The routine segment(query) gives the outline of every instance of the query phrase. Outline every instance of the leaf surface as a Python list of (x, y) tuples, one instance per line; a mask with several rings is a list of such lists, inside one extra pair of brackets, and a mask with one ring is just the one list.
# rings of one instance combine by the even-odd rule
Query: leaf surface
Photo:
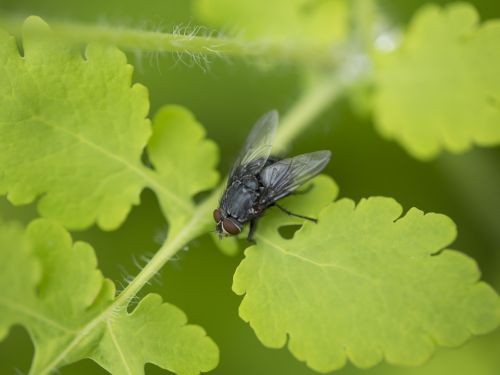
[(490, 146), (500, 143), (500, 48), (500, 23), (497, 19), (479, 25), (479, 17), (472, 5), (461, 3), (442, 8), (435, 5), (425, 6), (416, 14), (407, 31), (400, 47), (394, 53), (378, 55), (375, 103), (375, 114), (377, 127), (382, 134), (401, 143), (410, 154), (420, 159), (431, 159), (443, 150), (456, 153), (463, 152), (473, 145)]
[(162, 303), (161, 296), (154, 294), (148, 294), (130, 314), (123, 310), (106, 323), (105, 331), (101, 339), (98, 347), (92, 355), (93, 359), (113, 374), (144, 374), (144, 363), (153, 363), (160, 367), (178, 374), (192, 375), (212, 370), (218, 363), (218, 349), (212, 340), (208, 338), (201, 327), (187, 324), (186, 316), (179, 308), (167, 303)]
[(217, 145), (212, 141), (206, 139), (204, 129), (187, 109), (179, 106), (171, 105), (160, 108), (153, 121), (153, 134), (148, 146), (148, 155), (158, 175), (160, 186), (168, 186), (168, 193), (158, 195), (161, 207), (166, 217), (168, 217), (172, 226), (169, 231), (170, 235), (181, 229), (183, 224), (192, 216), (195, 207), (192, 201), (192, 197), (199, 193), (215, 186), (219, 178), (216, 168), (219, 159)]
[(240, 316), (250, 324), (263, 344), (270, 347), (283, 347), (287, 341), (290, 352), (316, 370), (326, 372), (342, 367), (348, 358), (358, 367), (370, 367), (384, 359), (393, 364), (415, 365), (427, 360), (437, 345), (454, 346), (461, 344), (473, 334), (488, 332), (497, 326), (500, 315), (500, 303), (497, 295), (489, 285), (478, 281), (480, 275), (475, 262), (461, 253), (451, 250), (442, 251), (456, 236), (454, 223), (446, 215), (424, 214), (414, 207), (401, 218), (402, 208), (394, 199), (376, 197), (362, 200), (356, 207), (352, 200), (344, 199), (329, 204), (318, 197), (329, 196), (331, 202), (337, 190), (326, 177), (319, 177), (311, 194), (287, 198), (286, 207), (295, 212), (318, 217), (318, 224), (307, 222), (289, 239), (283, 238), (278, 231), (279, 227), (302, 223), (274, 211), (263, 219), (257, 232), (256, 245), (245, 250), (245, 257), (234, 275), (233, 290), (244, 297), (240, 307)]
[(83, 58), (77, 48), (71, 48), (51, 38), (48, 26), (37, 17), (29, 17), (23, 26), (23, 56), (19, 55), (14, 38), (0, 32), (0, 137), (2, 146), (0, 150), (0, 192), (7, 193), (9, 200), (15, 204), (26, 204), (43, 194), (38, 207), (43, 215), (59, 220), (71, 228), (83, 228), (97, 220), (101, 227), (112, 230), (123, 221), (132, 204), (137, 204), (144, 183), (140, 156), (151, 132), (147, 115), (149, 104), (145, 87), (137, 84), (131, 86), (132, 67), (126, 63), (125, 55), (116, 48), (88, 45)]
[(113, 374), (144, 374), (144, 363), (152, 363), (176, 373), (190, 375), (213, 369), (218, 362), (218, 348), (199, 326), (188, 325), (185, 315), (175, 306), (162, 302), (161, 297), (154, 294), (148, 294), (130, 314), (125, 307), (113, 305), (115, 288), (112, 282), (104, 278), (96, 266), (94, 250), (88, 244), (81, 242), (73, 243), (68, 233), (56, 223), (41, 218), (29, 225), (26, 236), (18, 225), (0, 223), (0, 258), (7, 260), (0, 276), (0, 338), (4, 337), (12, 324), (21, 324), (26, 327), (34, 343), (35, 355), (31, 370), (32, 374), (48, 374), (58, 367), (86, 358), (91, 358)]

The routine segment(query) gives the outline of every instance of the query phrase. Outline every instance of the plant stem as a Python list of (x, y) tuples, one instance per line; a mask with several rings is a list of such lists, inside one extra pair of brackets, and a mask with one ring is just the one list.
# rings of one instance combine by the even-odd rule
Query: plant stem
[(280, 152), (285, 150), (288, 145), (302, 132), (309, 126), (314, 119), (336, 99), (337, 99), (342, 92), (342, 86), (339, 81), (338, 77), (335, 75), (312, 85), (304, 91), (297, 101), (284, 116), (279, 127), (274, 146), (274, 151)]
[(204, 201), (199, 205), (188, 223), (184, 226), (182, 230), (171, 236), (169, 235), (166, 241), (149, 262), (119, 295), (114, 303), (117, 307), (126, 306), (132, 297), (136, 295), (159, 270), (185, 245), (193, 239), (203, 234), (208, 224), (212, 220), (211, 212), (217, 204), (217, 200), (220, 195), (219, 189), (217, 189)]
[[(337, 65), (340, 57), (328, 45), (311, 42), (296, 42), (270, 39), (252, 41), (234, 38), (215, 36), (199, 36), (192, 34), (168, 33), (102, 25), (90, 25), (79, 23), (50, 20), (50, 26), (56, 36), (67, 41), (81, 43), (99, 42), (112, 44), (126, 50), (135, 51), (145, 51), (179, 53), (184, 53), (196, 56), (206, 56), (250, 58), (255, 58), (272, 62), (291, 63), (319, 67), (333, 67)], [(0, 20), (0, 26), (6, 29), (13, 34), (19, 36), (22, 32), (22, 19), (14, 16), (2, 16)]]
[(370, 64), (369, 60), (363, 53), (358, 50), (353, 50), (347, 55), (350, 59), (346, 63), (339, 65), (335, 73), (328, 76), (323, 75), (314, 77), (313, 81), (305, 90), (294, 105), (288, 111), (283, 118), (274, 145), (274, 151), (284, 151), (289, 144), (302, 132), (309, 126), (314, 119), (318, 116), (345, 92), (351, 86), (357, 82), (370, 72)]

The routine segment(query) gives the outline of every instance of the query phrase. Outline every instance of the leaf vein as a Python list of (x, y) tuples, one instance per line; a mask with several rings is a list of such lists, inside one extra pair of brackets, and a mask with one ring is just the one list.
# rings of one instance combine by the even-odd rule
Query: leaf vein
[(82, 136), (63, 127), (55, 125), (37, 116), (33, 116), (32, 119), (52, 129), (60, 132), (76, 140), (97, 151), (108, 158), (122, 165), (143, 179), (154, 190), (167, 196), (173, 200), (184, 209), (191, 211), (192, 209), (183, 199), (173, 192), (169, 190), (156, 179), (155, 175), (151, 173), (144, 167), (137, 166), (125, 159), (116, 155), (105, 148)]
[(121, 349), (112, 328), (111, 322), (107, 321), (106, 324), (108, 330), (112, 341), (129, 375), (133, 374), (127, 362), (124, 354)]
[(298, 254), (293, 253), (285, 249), (277, 244), (262, 236), (256, 236), (259, 240), (265, 243), (274, 249), (285, 255), (295, 258), (323, 269), (326, 268), (334, 268), (342, 271), (354, 276), (376, 283), (376, 280), (366, 275), (361, 274), (347, 267), (334, 263), (328, 263), (318, 262), (311, 259)]

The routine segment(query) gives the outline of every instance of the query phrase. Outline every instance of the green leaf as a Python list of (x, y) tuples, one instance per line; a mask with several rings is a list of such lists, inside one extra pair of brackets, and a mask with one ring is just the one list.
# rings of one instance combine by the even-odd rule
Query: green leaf
[(150, 135), (149, 121), (145, 119), (149, 105), (146, 88), (137, 84), (131, 86), (132, 67), (126, 64), (125, 55), (116, 48), (88, 45), (83, 58), (77, 48), (71, 48), (50, 37), (48, 26), (37, 17), (29, 17), (23, 28), (23, 56), (19, 55), (14, 38), (0, 32), (0, 137), (0, 192), (7, 193), (9, 200), (15, 204), (28, 204), (42, 194), (38, 207), (42, 215), (57, 219), (71, 228), (83, 228), (96, 221), (105, 229), (115, 228), (124, 220), (132, 204), (137, 204), (144, 184), (143, 169), (139, 158)]
[[(498, 356), (498, 349), (500, 346), (500, 330), (496, 330), (493, 334), (487, 335), (471, 341), (459, 348), (442, 350), (435, 356), (424, 366), (415, 368), (408, 367), (404, 368), (399, 367), (379, 366), (370, 371), (370, 375), (441, 375), (445, 374), (462, 375), (491, 375), (500, 373), (500, 362)], [(363, 375), (365, 371), (360, 370), (356, 371), (349, 371), (350, 375), (356, 374)]]
[(444, 149), (456, 153), (463, 152), (473, 145), (488, 146), (500, 144), (500, 48), (500, 22), (496, 20), (479, 25), (479, 16), (470, 4), (460, 3), (443, 8), (433, 5), (426, 6), (416, 14), (407, 31), (401, 46), (394, 53), (378, 55), (375, 103), (375, 114), (377, 127), (384, 136), (395, 139), (403, 145), (411, 155), (423, 159), (433, 158)]
[(170, 218), (171, 226), (169, 233), (177, 232), (192, 215), (195, 207), (191, 199), (196, 194), (214, 187), (219, 179), (219, 175), (215, 169), (218, 163), (218, 148), (214, 142), (205, 138), (205, 131), (190, 112), (182, 107), (173, 105), (164, 107), (158, 111), (153, 122), (153, 134), (148, 145), (148, 155), (159, 176), (160, 186), (168, 186), (168, 192), (159, 195), (160, 205), (166, 217)]
[(29, 245), (23, 236), (23, 230), (21, 226), (16, 223), (5, 223), (0, 218), (0, 251), (3, 266), (0, 276), (0, 341), (7, 335), (9, 327), (13, 325), (21, 322), (20, 316), (13, 308), (17, 306), (21, 306), (25, 303), (25, 299), (34, 300), (34, 287), (40, 278), (40, 268), (38, 262), (32, 258)]
[(182, 311), (171, 304), (163, 303), (159, 295), (149, 294), (140, 303), (130, 315), (124, 309), (107, 323), (105, 331), (97, 348), (92, 355), (93, 359), (110, 372), (114, 374), (144, 374), (144, 363), (153, 363), (172, 372), (186, 375), (209, 371), (216, 367), (218, 360), (218, 350), (214, 343), (206, 336), (204, 330), (200, 326), (186, 325), (187, 321), (186, 317)]
[(285, 239), (278, 232), (279, 227), (301, 222), (274, 212), (262, 219), (256, 238), (257, 244), (247, 249), (234, 277), (233, 290), (244, 297), (240, 307), (240, 316), (250, 324), (263, 344), (270, 347), (282, 347), (288, 341), (289, 350), (300, 360), (305, 361), (313, 369), (326, 372), (342, 367), (348, 357), (358, 367), (371, 367), (385, 358), (389, 363), (408, 365), (420, 364), (429, 358), (437, 345), (450, 346), (460, 345), (473, 334), (485, 333), (497, 327), (500, 316), (500, 303), (497, 295), (489, 285), (478, 281), (480, 275), (475, 262), (461, 253), (451, 250), (441, 250), (455, 239), (456, 232), (454, 223), (446, 216), (437, 214), (425, 214), (414, 207), (401, 217), (402, 207), (392, 199), (376, 197), (362, 200), (356, 207), (351, 200), (343, 199), (327, 205), (313, 204), (316, 195), (335, 197), (337, 191), (328, 180), (319, 180), (313, 194), (289, 198), (285, 205), (295, 212), (318, 217), (319, 223), (305, 222), (292, 239)]
[(33, 374), (48, 374), (58, 367), (86, 358), (91, 358), (113, 374), (144, 374), (144, 363), (152, 363), (179, 374), (194, 374), (214, 368), (218, 360), (218, 349), (201, 328), (186, 324), (186, 317), (177, 307), (162, 302), (161, 296), (148, 294), (130, 314), (126, 311), (127, 306), (113, 305), (115, 288), (112, 282), (104, 278), (96, 268), (96, 258), (93, 250), (88, 244), (81, 242), (73, 244), (69, 235), (63, 228), (51, 221), (40, 219), (30, 224), (25, 237), (19, 226), (1, 224), (0, 229), (0, 257), (6, 261), (0, 275), (0, 337), (4, 337), (11, 325), (20, 323), (27, 328), (34, 342), (35, 354), (31, 370)]
[(327, 44), (344, 39), (347, 33), (349, 20), (347, 2), (343, 0), (312, 1), (306, 0), (276, 0), (272, 1), (254, 0), (233, 1), (229, 0), (197, 0), (194, 4), (194, 10), (200, 19), (214, 27), (222, 27), (236, 33), (243, 38), (250, 39), (280, 40), (287, 42), (302, 42), (307, 41), (313, 44)]
[(238, 244), (238, 241), (236, 237), (228, 237), (221, 239), (217, 233), (211, 231), (210, 236), (217, 247), (222, 253), (228, 256), (236, 256), (240, 252)]
[(187, 110), (177, 106), (166, 107), (157, 114), (148, 152), (156, 170), (146, 167), (140, 159), (151, 133), (150, 121), (146, 119), (149, 104), (146, 89), (138, 84), (131, 85), (132, 67), (126, 63), (125, 55), (113, 46), (88, 45), (82, 58), (78, 48), (72, 48), (53, 37), (47, 25), (37, 17), (30, 17), (25, 21), (23, 43), (24, 57), (20, 56), (13, 38), (0, 32), (0, 124), (0, 194), (7, 194), (10, 201), (16, 204), (27, 204), (41, 196), (38, 207), (42, 215), (54, 219), (72, 229), (86, 228), (96, 221), (102, 229), (114, 229), (122, 223), (133, 204), (138, 204), (141, 191), (147, 186), (156, 193), (170, 225), (170, 233), (177, 232), (185, 223), (194, 210), (192, 197), (201, 191), (212, 188), (217, 183), (218, 175), (214, 167), (219, 159), (216, 145), (205, 138), (204, 129)]

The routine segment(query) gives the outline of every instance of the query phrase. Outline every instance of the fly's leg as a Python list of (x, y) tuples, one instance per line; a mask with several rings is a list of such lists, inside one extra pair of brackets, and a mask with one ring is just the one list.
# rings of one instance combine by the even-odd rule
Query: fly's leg
[(280, 205), (275, 203), (276, 208), (277, 207), (284, 212), (289, 215), (292, 216), (304, 219), (317, 223), (318, 220), (317, 219), (302, 215), (298, 214), (292, 212)]
[(255, 243), (255, 241), (253, 238), (254, 235), (256, 230), (257, 224), (257, 219), (252, 219), (250, 222), (250, 226), (249, 231), (247, 237), (247, 241), (253, 243)]

